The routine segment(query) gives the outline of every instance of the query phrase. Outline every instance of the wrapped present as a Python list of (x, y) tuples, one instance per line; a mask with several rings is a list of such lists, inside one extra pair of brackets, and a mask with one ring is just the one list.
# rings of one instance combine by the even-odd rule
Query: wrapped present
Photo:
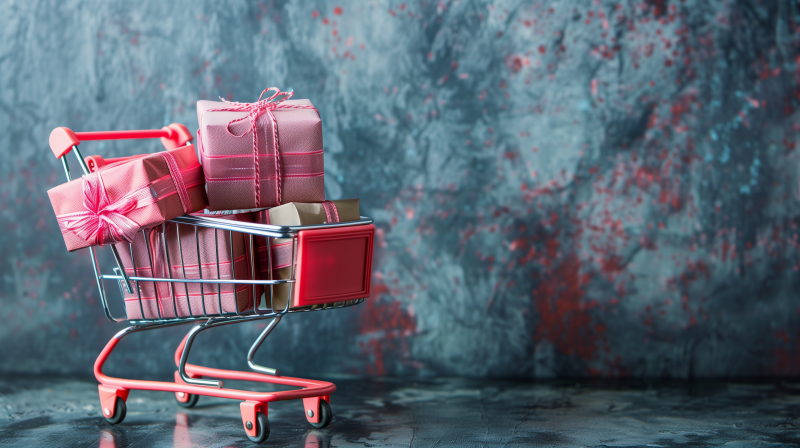
[[(138, 276), (148, 276), (153, 272), (158, 278), (195, 279), (250, 280), (255, 269), (250, 263), (249, 244), (242, 233), (180, 224), (169, 222), (163, 228), (159, 226), (148, 233), (148, 244), (140, 233), (133, 244)], [(241, 312), (252, 308), (253, 298), (259, 298), (263, 292), (261, 287), (251, 285), (245, 284), (215, 284), (151, 282), (140, 282), (142, 305), (139, 304), (139, 293), (124, 293), (128, 319), (141, 318), (143, 310), (146, 319), (159, 318), (159, 313), (164, 318), (212, 315)], [(209, 217), (244, 222), (254, 222), (252, 213), (225, 215), (195, 213), (191, 216)], [(129, 276), (133, 271), (130, 258), (126, 259), (130, 252), (127, 245), (119, 244), (118, 249)], [(153, 260), (153, 270), (149, 266), (149, 260)]]
[(67, 247), (69, 251), (95, 245), (100, 246), (124, 241), (131, 242), (140, 229), (147, 229), (184, 214), (203, 210), (207, 204), (202, 168), (196, 157), (194, 147), (190, 145), (175, 149), (126, 159), (106, 165), (92, 173), (49, 190), (48, 193)]
[[(287, 226), (295, 226), (354, 221), (360, 219), (359, 208), (359, 199), (343, 199), (345, 200), (327, 201), (319, 203), (291, 203), (261, 211), (255, 213), (255, 222), (261, 224), (267, 224)], [(272, 239), (270, 260), (266, 238), (258, 237), (256, 241), (256, 245), (259, 279), (265, 280), (291, 279), (293, 261), (297, 257), (293, 252), (293, 243), (291, 238), (281, 239)], [(280, 284), (272, 287), (265, 287), (265, 304), (268, 309), (273, 306), (277, 311), (285, 308), (290, 292), (290, 284)], [(270, 277), (270, 266), (272, 273)]]
[[(174, 308), (169, 293), (169, 285), (162, 282), (138, 282), (139, 290), (136, 289), (136, 282), (130, 281), (130, 286), (132, 293), (128, 293), (123, 286), (123, 297), (128, 319), (154, 319), (159, 318), (159, 313), (164, 318), (175, 317)], [(166, 272), (159, 258), (153, 259), (153, 248), (161, 234), (159, 227), (137, 232), (130, 245), (126, 243), (119, 243), (115, 244), (127, 276), (150, 277), (159, 277)], [(134, 273), (133, 267), (135, 262), (136, 269)]]
[(321, 118), (309, 100), (288, 100), (293, 94), (281, 92), (276, 88), (270, 88), (261, 93), (274, 90), (278, 93), (253, 103), (198, 101), (197, 109), (200, 126), (197, 134), (201, 161), (206, 179), (210, 211), (275, 207), (289, 202), (324, 202), (324, 173)]

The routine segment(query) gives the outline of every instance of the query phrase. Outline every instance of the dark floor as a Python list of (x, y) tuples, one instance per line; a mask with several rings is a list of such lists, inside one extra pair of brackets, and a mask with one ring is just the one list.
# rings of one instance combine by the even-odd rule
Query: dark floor
[[(337, 392), (332, 396), (333, 422), (326, 430), (312, 430), (305, 420), (299, 402), (283, 402), (270, 405), (269, 418), (272, 431), (266, 446), (344, 447), (443, 446), (682, 446), (767, 447), (800, 446), (800, 385), (796, 382), (777, 381), (772, 383), (712, 382), (674, 383), (618, 382), (608, 383), (563, 381), (519, 382), (448, 379), (403, 380), (387, 379), (366, 381), (339, 378)], [(96, 383), (86, 381), (37, 378), (0, 378), (0, 446), (36, 447), (41, 446), (117, 447), (182, 446), (249, 446), (241, 424), (238, 402), (202, 396), (196, 408), (189, 410), (177, 408), (172, 394), (132, 391), (127, 403), (128, 414), (122, 425), (109, 426), (99, 414)]]

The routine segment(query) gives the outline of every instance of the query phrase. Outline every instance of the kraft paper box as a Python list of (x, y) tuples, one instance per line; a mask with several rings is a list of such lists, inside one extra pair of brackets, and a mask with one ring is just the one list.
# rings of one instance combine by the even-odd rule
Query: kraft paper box
[(209, 101), (198, 101), (197, 108), (199, 122), (198, 141), (201, 163), (206, 177), (209, 209), (213, 211), (272, 207), (291, 202), (324, 202), (324, 165), (321, 118), (310, 101), (304, 99), (265, 103), (233, 103)]
[(51, 189), (48, 193), (67, 247), (71, 251), (90, 246), (111, 244), (123, 241), (130, 242), (141, 229), (147, 229), (184, 214), (204, 209), (207, 203), (202, 171), (192, 145), (171, 150), (135, 157), (105, 166), (95, 172)]
[[(327, 201), (320, 203), (291, 203), (255, 213), (255, 223), (290, 226), (321, 224), (332, 222), (341, 222), (354, 221), (360, 219), (359, 208), (359, 199), (343, 199), (345, 200)], [(292, 258), (292, 239), (273, 239), (272, 244), (272, 279), (277, 280), (291, 278)], [(281, 284), (273, 287), (264, 287), (266, 308), (272, 306), (270, 289), (274, 299), (274, 306), (277, 311), (285, 308), (289, 294), (290, 289), (288, 284)], [(267, 253), (266, 238), (257, 238), (256, 242), (260, 279), (269, 281), (269, 259)]]

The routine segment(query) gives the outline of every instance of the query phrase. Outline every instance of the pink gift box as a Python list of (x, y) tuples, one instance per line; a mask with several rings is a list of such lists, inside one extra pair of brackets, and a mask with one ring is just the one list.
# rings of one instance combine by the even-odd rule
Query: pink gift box
[(286, 100), (270, 101), (280, 95), (292, 95), (279, 92), (270, 98), (253, 103), (235, 103), (208, 101), (198, 101), (197, 108), (200, 127), (198, 134), (201, 161), (206, 179), (210, 210), (226, 210), (271, 207), (290, 202), (324, 202), (324, 172), (321, 118), (309, 100)]
[[(115, 245), (117, 249), (127, 276), (152, 277), (159, 277), (165, 273), (161, 258), (154, 257), (152, 249), (161, 237), (160, 227), (146, 230), (147, 231), (137, 233), (130, 246), (126, 243), (119, 243)], [(139, 290), (136, 289), (136, 282), (130, 280), (130, 287), (134, 293), (128, 293), (123, 289), (123, 295), (128, 319), (141, 319), (144, 312), (144, 318), (150, 319), (159, 317), (159, 308), (164, 318), (175, 317), (173, 306), (169, 293), (169, 285), (161, 282), (138, 282)], [(134, 260), (136, 267), (136, 273), (132, 268)], [(131, 247), (133, 251), (133, 260), (131, 256)], [(151, 269), (151, 260), (152, 256), (152, 265), (155, 270)]]
[[(202, 279), (233, 279), (234, 270), (236, 280), (249, 280), (251, 271), (248, 243), (242, 233), (199, 227), (195, 238), (194, 226), (167, 223), (164, 230), (159, 226), (148, 232), (149, 254), (141, 231), (133, 243), (138, 276), (153, 276), (148, 262), (152, 258), (156, 278), (170, 278), (167, 272), (167, 254), (164, 249), (164, 234), (166, 239), (171, 277), (175, 279), (199, 279), (202, 271)], [(236, 285), (230, 284), (209, 284), (153, 282), (141, 281), (140, 285), (141, 305), (136, 291), (132, 294), (124, 293), (124, 297), (128, 319), (141, 319), (143, 310), (145, 319), (158, 319), (160, 313), (162, 318), (174, 318), (177, 305), (177, 317), (219, 315), (221, 304), (222, 313), (242, 312), (252, 308), (253, 299), (253, 285), (240, 284)], [(120, 243), (117, 247), (128, 275), (133, 275), (129, 246)], [(252, 223), (252, 213), (229, 215), (209, 215), (197, 213), (191, 216), (204, 216)], [(256, 285), (256, 297), (261, 298), (262, 287)], [(233, 262), (231, 256), (229, 241), (233, 242)], [(216, 261), (219, 253), (219, 271)], [(198, 258), (198, 242), (200, 250)]]
[(123, 241), (130, 242), (140, 230), (149, 228), (184, 214), (204, 209), (207, 203), (202, 169), (196, 157), (194, 147), (190, 145), (163, 152), (133, 157), (104, 166), (95, 172), (49, 190), (48, 193), (67, 247), (71, 251), (90, 246), (111, 244)]

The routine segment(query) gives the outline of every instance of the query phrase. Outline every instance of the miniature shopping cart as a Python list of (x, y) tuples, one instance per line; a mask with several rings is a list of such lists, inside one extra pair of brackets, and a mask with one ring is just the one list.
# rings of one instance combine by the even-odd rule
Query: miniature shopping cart
[[(277, 370), (255, 364), (253, 360), (257, 349), (286, 314), (348, 307), (362, 302), (369, 296), (374, 230), (371, 219), (362, 216), (358, 221), (304, 226), (261, 225), (221, 219), (184, 215), (169, 222), (196, 229), (212, 229), (216, 238), (217, 233), (241, 233), (249, 247), (250, 274), (240, 273), (238, 281), (235, 265), (231, 262), (232, 278), (202, 278), (194, 279), (173, 277), (171, 269), (167, 269), (165, 278), (139, 276), (137, 267), (144, 263), (154, 271), (151, 260), (131, 260), (133, 276), (127, 274), (116, 245), (108, 246), (116, 263), (110, 273), (102, 273), (94, 247), (88, 247), (102, 303), (107, 318), (116, 323), (127, 319), (113, 317), (105, 287), (107, 283), (117, 283), (123, 296), (138, 295), (139, 307), (142, 307), (142, 286), (168, 284), (173, 306), (180, 300), (190, 301), (189, 294), (180, 297), (175, 291), (198, 283), (201, 296), (206, 289), (228, 285), (236, 290), (236, 285), (250, 285), (253, 305), (246, 311), (223, 312), (222, 304), (217, 308), (218, 314), (206, 314), (205, 304), (201, 312), (189, 313), (192, 317), (167, 317), (158, 312), (157, 318), (129, 320), (130, 326), (117, 333), (107, 344), (95, 362), (94, 371), (98, 381), (102, 413), (110, 424), (120, 424), (126, 416), (126, 401), (131, 389), (174, 392), (179, 406), (187, 408), (195, 405), (200, 395), (240, 400), (241, 415), (246, 434), (252, 441), (262, 442), (269, 436), (268, 404), (275, 401), (302, 399), (306, 419), (314, 428), (325, 428), (331, 421), (330, 394), (335, 391), (335, 385), (328, 382), (280, 376)], [(175, 351), (175, 382), (148, 381), (108, 377), (102, 371), (103, 364), (122, 338), (134, 332), (168, 327), (188, 323), (196, 323)], [(213, 327), (265, 319), (271, 320), (252, 345), (247, 356), (248, 365), (254, 372), (224, 370), (188, 364), (187, 360), (194, 340), (199, 333)], [(188, 144), (193, 138), (183, 125), (173, 124), (158, 130), (75, 133), (66, 128), (56, 128), (50, 136), (50, 146), (57, 158), (61, 159), (68, 180), (72, 179), (66, 157), (67, 152), (74, 152), (84, 173), (92, 171), (77, 147), (81, 141), (123, 139), (160, 138), (167, 150)], [(292, 251), (291, 276), (287, 279), (272, 279), (271, 246), (273, 239), (291, 239)], [(299, 387), (294, 390), (274, 392), (257, 392), (225, 388), (219, 379), (243, 380)], [(254, 238), (267, 238), (270, 279), (255, 280)], [(282, 309), (275, 309), (275, 288), (281, 284), (288, 284), (288, 297)], [(167, 259), (183, 261), (182, 255), (170, 254), (166, 242), (163, 246)], [(219, 246), (210, 251), (216, 252), (218, 273), (220, 261)], [(162, 236), (166, 234), (166, 224), (162, 224)], [(264, 300), (256, 294), (264, 290)], [(201, 251), (199, 238), (197, 252)]]

